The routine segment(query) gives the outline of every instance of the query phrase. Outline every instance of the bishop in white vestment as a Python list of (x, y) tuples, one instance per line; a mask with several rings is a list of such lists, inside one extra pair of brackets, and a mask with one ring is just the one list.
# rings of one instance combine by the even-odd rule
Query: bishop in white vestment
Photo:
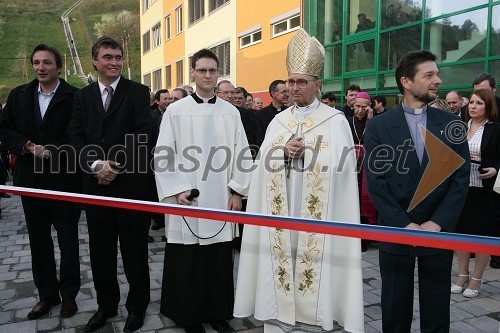
[[(261, 149), (257, 168), (252, 175), (247, 212), (264, 213), (280, 216), (290, 216), (359, 224), (360, 219), (355, 160), (354, 146), (348, 123), (343, 113), (320, 103), (317, 98), (320, 85), (318, 78), (324, 60), (324, 49), (315, 38), (311, 38), (301, 28), (290, 42), (287, 59), (289, 78), (287, 82), (295, 104), (275, 117), (268, 127)], [(364, 332), (361, 250), (359, 239), (246, 225), (244, 229), (238, 274), (234, 312), (235, 317), (253, 316), (265, 322), (264, 332), (315, 332), (335, 330), (339, 325), (349, 332)]]

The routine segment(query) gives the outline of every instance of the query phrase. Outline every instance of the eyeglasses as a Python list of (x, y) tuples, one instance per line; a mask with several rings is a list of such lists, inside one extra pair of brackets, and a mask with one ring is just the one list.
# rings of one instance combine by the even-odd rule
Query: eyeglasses
[(202, 75), (206, 75), (207, 73), (208, 72), (212, 77), (212, 75), (216, 75), (219, 71), (218, 69), (195, 69), (196, 72)]
[(293, 88), (296, 83), (298, 86), (303, 88), (304, 87), (310, 82), (312, 81), (316, 81), (316, 79), (309, 80), (303, 79), (299, 79), (295, 80), (291, 79), (288, 79), (286, 82), (288, 87), (291, 88)]

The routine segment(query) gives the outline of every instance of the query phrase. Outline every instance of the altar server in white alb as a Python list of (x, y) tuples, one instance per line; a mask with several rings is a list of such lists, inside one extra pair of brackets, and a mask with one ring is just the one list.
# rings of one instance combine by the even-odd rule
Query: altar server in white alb
[[(210, 50), (200, 50), (192, 56), (191, 72), (196, 84), (195, 93), (169, 106), (163, 116), (155, 154), (155, 173), (159, 200), (164, 202), (218, 209), (241, 210), (241, 195), (247, 195), (251, 174), (252, 158), (239, 112), (234, 106), (214, 95), (214, 88), (217, 82), (219, 65), (217, 57)], [(166, 240), (161, 305), (161, 313), (170, 318), (189, 333), (205, 332), (201, 322), (209, 322), (216, 331), (232, 331), (226, 320), (232, 319), (234, 297), (232, 243), (238, 229), (231, 223), (171, 215), (166, 228)], [(201, 192), (196, 200), (187, 198), (193, 188)]]
[[(343, 113), (321, 103), (318, 98), (321, 83), (318, 78), (324, 64), (324, 47), (301, 28), (289, 43), (286, 63), (289, 75), (287, 83), (295, 104), (277, 115), (269, 125), (261, 149), (257, 168), (252, 175), (247, 212), (264, 213), (279, 216), (288, 216), (359, 224), (360, 216), (355, 164), (354, 146), (348, 123)], [(317, 332), (342, 327), (349, 332), (364, 332), (361, 254), (360, 239), (247, 225), (244, 230), (239, 265), (234, 312), (234, 317), (245, 317), (253, 315), (264, 322), (264, 332)]]

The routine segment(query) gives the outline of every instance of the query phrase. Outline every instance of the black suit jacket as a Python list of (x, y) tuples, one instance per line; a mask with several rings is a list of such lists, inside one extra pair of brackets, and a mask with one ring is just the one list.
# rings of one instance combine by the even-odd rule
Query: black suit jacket
[[(0, 115), (0, 140), (5, 147), (17, 156), (14, 171), (14, 185), (19, 186), (74, 192), (79, 192), (81, 188), (80, 183), (80, 173), (76, 161), (76, 155), (69, 143), (67, 132), (68, 124), (71, 117), (74, 95), (77, 89), (60, 78), (60, 84), (51, 100), (43, 119), (41, 117), (37, 92), (39, 83), (36, 79), (27, 84), (17, 87), (10, 92), (6, 106)], [(44, 146), (51, 151), (51, 159), (45, 159), (35, 158), (32, 154), (25, 151), (24, 147), (28, 141)]]
[[(483, 133), (481, 141), (481, 168), (494, 167), (498, 172), (500, 168), (500, 123), (491, 121), (485, 124)], [(482, 180), (483, 188), (490, 194), (495, 196), (499, 195), (493, 191), (493, 187), (496, 179), (496, 176), (491, 178)]]
[(279, 112), (271, 102), (268, 106), (259, 110), (255, 111), (254, 117), (255, 127), (255, 144), (259, 147), (261, 146), (265, 137), (265, 134), (270, 123), (274, 118), (277, 114), (286, 109), (286, 107), (282, 107)]
[[(95, 82), (77, 92), (74, 102), (73, 112), (68, 131), (71, 142), (79, 152), (80, 164), (84, 172), (84, 189), (85, 193), (127, 198), (148, 199), (148, 177), (150, 173), (148, 153), (151, 130), (151, 113), (149, 103), (149, 89), (143, 85), (121, 77), (114, 94), (107, 112), (105, 113), (98, 83)], [(111, 160), (120, 163), (120, 174), (108, 185), (99, 185), (96, 178), (90, 168), (95, 160)]]
[[(408, 212), (408, 208), (429, 160), (425, 152), (421, 166), (415, 150), (402, 149), (410, 143), (413, 147), (412, 137), (404, 115), (403, 107), (399, 105), (393, 109), (367, 122), (365, 137), (365, 167), (369, 194), (377, 209), (379, 225), (403, 228), (411, 222), (418, 224), (431, 220), (440, 225), (443, 231), (453, 232), (457, 222), (467, 194), (470, 174), (470, 155), (466, 139), (456, 143), (452, 140), (448, 140), (446, 126), (453, 121), (459, 121), (455, 115), (432, 107), (427, 107), (427, 129), (457, 154), (463, 158), (465, 162), (450, 176), (440, 184), (412, 210)], [(380, 248), (391, 253), (410, 255), (422, 255), (438, 253), (443, 250), (388, 243), (381, 243)], [(379, 157), (378, 163), (376, 154), (384, 151), (389, 153), (384, 157)], [(465, 126), (461, 130), (465, 139)]]

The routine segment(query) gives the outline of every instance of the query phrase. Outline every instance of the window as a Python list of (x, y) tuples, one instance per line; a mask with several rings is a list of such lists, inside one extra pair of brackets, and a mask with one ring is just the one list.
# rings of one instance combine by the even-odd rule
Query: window
[(179, 86), (183, 85), (183, 60), (181, 60), (176, 62), (177, 80), (177, 86)]
[(205, 0), (190, 0), (189, 3), (188, 13), (189, 15), (189, 23), (190, 25), (204, 17), (205, 10), (204, 5)]
[(240, 37), (240, 48), (254, 44), (255, 44), (261, 41), (262, 37), (262, 31), (260, 30)]
[(228, 41), (223, 43), (209, 49), (211, 51), (216, 55), (219, 61), (219, 76), (221, 77), (230, 75), (230, 42)]
[(169, 14), (165, 19), (165, 40), (167, 40), (171, 39), (171, 18)]
[[(191, 84), (195, 83), (195, 79), (194, 76), (190, 75), (189, 76), (189, 83)], [(188, 62), (189, 66), (192, 66), (192, 56), (188, 57)]]
[(149, 31), (148, 31), (142, 36), (143, 44), (143, 54), (148, 53), (151, 47), (150, 36), (150, 35)]
[(438, 64), (483, 58), (486, 54), (487, 36), (488, 8), (481, 9), (448, 17), (425, 23), (424, 44), (424, 49), (432, 52), (436, 55)]
[(151, 4), (150, 0), (143, 0), (143, 13), (147, 11), (150, 8)]
[(182, 6), (179, 6), (176, 10), (176, 33), (178, 34), (182, 32), (183, 30), (183, 13)]
[(162, 83), (161, 76), (162, 74), (160, 69), (153, 71), (153, 82), (152, 91), (156, 91), (162, 88)]
[(272, 35), (273, 37), (281, 35), (291, 31), (299, 27), (300, 25), (300, 15), (296, 15), (296, 16), (291, 17), (282, 21), (272, 24)]
[(228, 2), (230, 1), (228, 0), (210, 0), (209, 3), (209, 12), (211, 12), (215, 10), (223, 5)]
[(170, 89), (172, 85), (171, 82), (171, 65), (167, 65), (165, 68), (166, 80), (166, 88), (169, 89)]
[[(308, 21), (311, 26), (307, 26), (305, 30), (316, 29), (315, 37), (324, 45), (336, 42), (343, 40), (343, 1), (333, 0), (325, 0), (323, 1), (317, 1), (316, 9), (312, 12), (308, 14), (309, 18), (314, 15), (316, 18), (316, 22), (311, 22), (310, 18)], [(307, 22), (304, 22), (305, 25)]]
[(153, 41), (153, 48), (155, 48), (161, 44), (161, 23), (157, 23), (152, 29)]
[(151, 89), (151, 73), (150, 73), (143, 75), (143, 84)]

